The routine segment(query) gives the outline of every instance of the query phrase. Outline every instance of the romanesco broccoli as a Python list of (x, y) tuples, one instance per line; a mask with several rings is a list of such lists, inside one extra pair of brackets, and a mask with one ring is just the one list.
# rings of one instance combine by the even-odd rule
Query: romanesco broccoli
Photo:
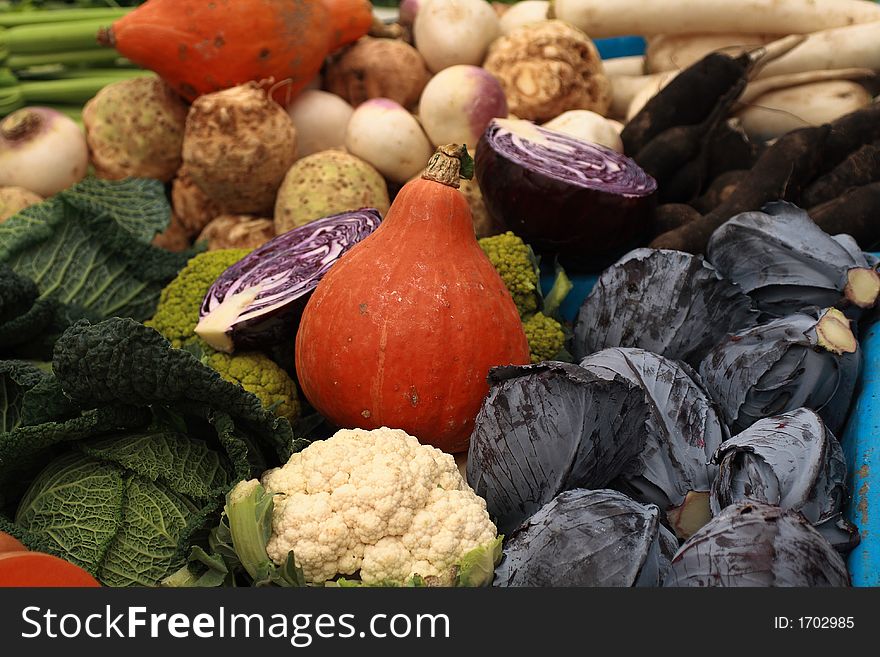
[(265, 408), (273, 410), (277, 416), (287, 418), (292, 423), (299, 417), (300, 408), (295, 383), (284, 371), (267, 356), (259, 352), (248, 352), (232, 355), (221, 352), (215, 352), (206, 347), (205, 355), (202, 360), (226, 380), (239, 385), (259, 398)]
[(523, 321), (523, 326), (529, 346), (531, 362), (538, 363), (547, 360), (555, 360), (564, 348), (565, 336), (562, 326), (558, 321), (541, 313), (537, 313)]
[(159, 332), (170, 341), (175, 348), (189, 348), (227, 381), (238, 384), (259, 398), (264, 407), (272, 409), (278, 417), (285, 417), (293, 423), (298, 417), (300, 409), (296, 386), (288, 374), (265, 354), (258, 352), (237, 353), (232, 355), (215, 351), (196, 335), (194, 330), (199, 318), (199, 308), (204, 297), (215, 280), (230, 266), (248, 254), (250, 249), (223, 249), (200, 254), (191, 259), (178, 275), (162, 292), (154, 317), (145, 323)]
[(247, 249), (225, 249), (201, 253), (190, 259), (174, 280), (163, 289), (155, 314), (146, 324), (158, 331), (170, 341), (173, 347), (180, 348), (195, 339), (194, 329), (199, 320), (199, 308), (206, 293), (215, 280), (229, 267), (251, 252)]
[(509, 291), (522, 317), (528, 316), (539, 310), (540, 296), (537, 262), (531, 249), (521, 238), (509, 231), (508, 232), (478, 240), (481, 247), (498, 272)]

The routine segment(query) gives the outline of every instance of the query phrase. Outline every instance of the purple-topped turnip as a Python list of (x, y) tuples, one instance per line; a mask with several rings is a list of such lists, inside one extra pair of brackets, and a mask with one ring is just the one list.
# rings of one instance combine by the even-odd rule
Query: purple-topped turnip
[(301, 313), (311, 293), (328, 270), (351, 247), (373, 232), (380, 222), (381, 216), (374, 208), (365, 209), (328, 216), (277, 236), (223, 272), (210, 288), (201, 305), (199, 322), (194, 331), (213, 348), (229, 353), (237, 349), (264, 349), (286, 341), (293, 342)]
[(537, 126), (526, 120), (494, 119), (480, 139), (476, 152), (476, 174), (488, 212), (503, 229), (513, 231), (540, 253), (558, 255), (563, 265), (573, 271), (596, 271), (610, 264), (624, 253), (646, 241), (650, 235), (656, 199), (657, 183), (631, 159), (611, 149)]
[(445, 69), (436, 74), (424, 88), (419, 103), (419, 118), (433, 145), (452, 143), (464, 144), (473, 150), (492, 118), (508, 116), (508, 109), (505, 94), (498, 80), (481, 67), (469, 65), (457, 65)]
[(21, 187), (43, 197), (48, 197), (69, 187), (83, 178), (87, 172), (89, 161), (88, 148), (84, 132), (73, 120), (53, 109), (44, 107), (27, 107), (14, 112), (0, 121), (0, 186)]

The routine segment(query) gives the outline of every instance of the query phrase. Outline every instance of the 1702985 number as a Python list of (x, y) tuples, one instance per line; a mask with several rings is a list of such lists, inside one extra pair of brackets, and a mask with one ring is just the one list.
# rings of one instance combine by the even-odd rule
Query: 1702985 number
[(854, 628), (854, 617), (813, 617), (807, 616), (798, 618), (798, 624), (801, 629), (850, 629)]

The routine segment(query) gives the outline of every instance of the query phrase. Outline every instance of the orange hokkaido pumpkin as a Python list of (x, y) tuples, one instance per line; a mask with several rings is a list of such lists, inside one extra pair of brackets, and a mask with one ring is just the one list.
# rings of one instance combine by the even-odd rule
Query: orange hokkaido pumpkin
[(99, 43), (112, 46), (124, 57), (159, 74), (170, 86), (188, 100), (250, 81), (271, 81), (277, 84), (272, 96), (282, 103), (296, 96), (318, 73), (326, 56), (334, 50), (363, 36), (372, 26), (372, 4), (366, 0), (149, 0), (115, 22), (98, 36)]
[(304, 395), (317, 410), (339, 427), (372, 429), (384, 426), (402, 429), (426, 443), (452, 453), (466, 451), (477, 411), (488, 392), (487, 375), (492, 366), (529, 363), (529, 350), (520, 317), (507, 288), (477, 242), (468, 203), (458, 189), (460, 157), (469, 160), (463, 147), (452, 145), (439, 148), (422, 177), (404, 185), (378, 229), (339, 259), (317, 286), (305, 308), (296, 337), (296, 369)]

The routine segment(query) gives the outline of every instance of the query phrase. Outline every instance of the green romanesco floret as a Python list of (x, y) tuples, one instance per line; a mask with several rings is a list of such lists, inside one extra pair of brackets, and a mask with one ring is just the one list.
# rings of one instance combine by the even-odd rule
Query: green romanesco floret
[(287, 418), (292, 423), (298, 418), (300, 410), (296, 387), (292, 379), (266, 355), (259, 352), (245, 352), (232, 355), (221, 352), (206, 351), (203, 361), (228, 381), (241, 385), (244, 389), (258, 397), (264, 406), (274, 411), (277, 416)]
[(173, 347), (190, 349), (206, 364), (216, 371), (227, 381), (238, 384), (259, 398), (264, 407), (271, 409), (280, 417), (287, 417), (292, 423), (298, 418), (300, 409), (295, 383), (286, 372), (262, 352), (247, 352), (230, 355), (216, 351), (195, 334), (194, 329), (199, 320), (199, 308), (211, 285), (227, 268), (250, 253), (250, 249), (221, 249), (200, 254), (191, 259), (174, 280), (162, 291), (157, 309), (153, 318), (145, 323), (159, 332), (171, 342)]
[(529, 346), (531, 362), (536, 363), (556, 359), (565, 346), (565, 335), (561, 324), (556, 320), (541, 313), (537, 313), (523, 321), (523, 327)]
[(199, 310), (202, 300), (212, 284), (226, 269), (249, 253), (250, 249), (222, 249), (198, 254), (190, 260), (173, 281), (163, 289), (156, 311), (152, 319), (144, 323), (157, 330), (170, 341), (175, 348), (181, 348), (195, 338), (194, 329), (199, 319)]
[(519, 237), (509, 231), (505, 233), (477, 240), (499, 274), (512, 296), (521, 316), (526, 317), (536, 312), (539, 308), (540, 299), (539, 278), (536, 259), (530, 247)]

